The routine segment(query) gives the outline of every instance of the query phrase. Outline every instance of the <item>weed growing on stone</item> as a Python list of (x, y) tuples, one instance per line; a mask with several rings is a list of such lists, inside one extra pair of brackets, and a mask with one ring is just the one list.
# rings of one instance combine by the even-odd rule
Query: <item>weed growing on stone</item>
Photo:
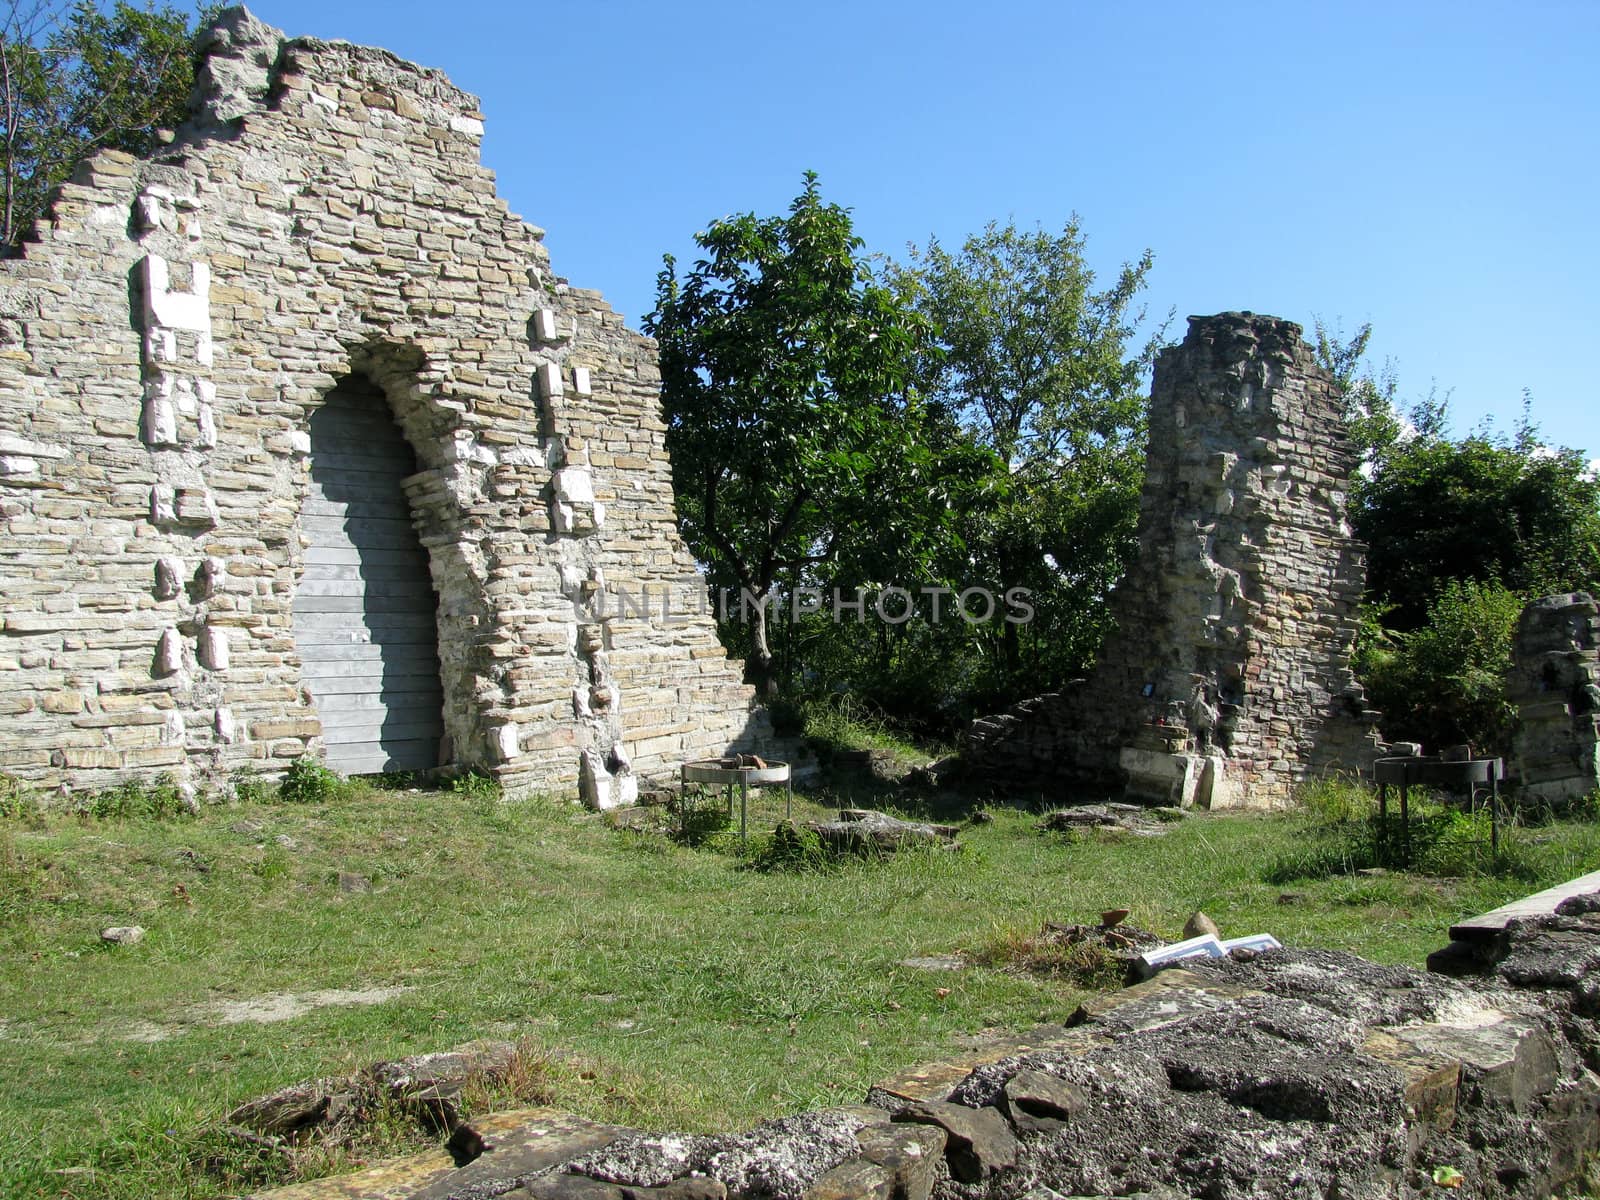
[(19, 781), (8, 775), (0, 774), (0, 820), (26, 821), (35, 817), (39, 812), (41, 807), (34, 792)]
[(835, 858), (826, 852), (816, 832), (798, 827), (791, 821), (785, 820), (777, 825), (772, 834), (764, 837), (749, 856), (749, 866), (756, 871), (824, 871), (835, 865)]
[(79, 797), (76, 810), (81, 815), (101, 820), (135, 819), (166, 820), (192, 815), (192, 807), (186, 800), (172, 776), (163, 774), (148, 782), (133, 780)]
[(323, 803), (340, 798), (346, 787), (346, 780), (310, 756), (304, 756), (294, 761), (286, 771), (277, 789), (277, 798), (285, 803), (298, 804)]
[(451, 779), (448, 786), (451, 793), (475, 804), (484, 805), (498, 804), (503, 797), (503, 790), (499, 782), (490, 777), (474, 772), (468, 772)]

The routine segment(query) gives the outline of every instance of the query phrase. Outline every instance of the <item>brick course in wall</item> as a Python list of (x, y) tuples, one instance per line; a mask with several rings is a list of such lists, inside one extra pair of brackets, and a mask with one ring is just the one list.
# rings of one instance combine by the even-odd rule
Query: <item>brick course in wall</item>
[[(284, 36), (234, 8), (206, 32), (192, 121), (149, 161), (101, 151), (62, 188), (22, 257), (0, 265), (0, 771), (43, 785), (89, 787), (164, 770), (196, 783), (246, 766), (274, 770), (318, 747), (323, 723), (303, 678), (290, 610), (304, 566), (301, 506), (308, 488), (309, 419), (340, 379), (358, 375), (382, 389), (420, 467), (403, 485), (438, 596), (437, 628), (444, 700), (442, 762), (488, 769), (514, 791), (571, 786), (583, 775), (596, 803), (625, 800), (637, 776), (670, 775), (681, 761), (762, 742), (770, 728), (699, 605), (705, 589), (676, 530), (654, 350), (595, 294), (554, 276), (539, 231), (508, 211), (478, 153), (484, 123), (475, 101), (441, 76), (380, 50)], [(654, 597), (648, 618), (604, 603), (607, 593)]]

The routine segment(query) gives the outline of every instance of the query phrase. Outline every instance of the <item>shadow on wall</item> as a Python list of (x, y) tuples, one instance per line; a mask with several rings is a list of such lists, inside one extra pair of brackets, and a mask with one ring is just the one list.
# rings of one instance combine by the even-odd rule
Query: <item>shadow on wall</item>
[(431, 581), (427, 555), (414, 530), (402, 480), (418, 471), (415, 454), (396, 423), (384, 394), (368, 377), (355, 373), (340, 380), (310, 420), (310, 483), (301, 511), (300, 528), (307, 542), (293, 606), (294, 637), (302, 660), (302, 678), (321, 719), (327, 764), (344, 774), (430, 769), (440, 765), (443, 702), (437, 636), (438, 599)]

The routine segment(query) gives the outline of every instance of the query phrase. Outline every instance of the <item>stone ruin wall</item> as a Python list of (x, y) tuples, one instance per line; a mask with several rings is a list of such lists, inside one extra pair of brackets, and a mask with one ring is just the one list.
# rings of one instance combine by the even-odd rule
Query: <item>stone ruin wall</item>
[[(681, 761), (756, 743), (770, 731), (707, 616), (683, 615), (705, 592), (676, 532), (653, 342), (629, 331), (599, 296), (553, 276), (540, 232), (509, 212), (478, 156), (483, 125), (476, 101), (441, 76), (379, 50), (284, 36), (235, 8), (206, 35), (192, 122), (148, 162), (102, 151), (61, 190), (22, 258), (0, 264), (0, 586), (5, 594), (0, 650), (0, 771), (43, 786), (91, 787), (164, 771), (191, 782), (249, 767), (274, 771), (321, 746), (322, 723), (302, 676), (291, 613), (306, 542), (299, 517), (308, 486), (309, 420), (339, 380), (355, 374), (380, 387), (418, 461), (404, 488), (437, 594), (445, 763), (483, 767), (513, 790), (569, 786), (584, 772), (592, 801), (626, 800), (638, 776), (673, 774)], [(596, 592), (641, 592), (673, 592), (674, 620), (592, 612)], [(572, 601), (590, 601), (591, 616), (576, 620)]]
[(1526, 803), (1543, 803), (1560, 810), (1600, 788), (1600, 607), (1587, 592), (1546, 596), (1528, 605), (1520, 616), (1513, 636), (1512, 665), (1506, 679), (1507, 700), (1518, 709), (1518, 726), (1513, 738), (1514, 772)]
[(1187, 338), (1158, 357), (1152, 390), (1146, 475), (1140, 506), (1137, 556), (1111, 599), (1115, 625), (1088, 679), (975, 724), (963, 738), (964, 771), (1007, 790), (1037, 790), (1070, 784), (1125, 791), (1134, 798), (1185, 804), (1273, 806), (1286, 801), (1293, 784), (1315, 771), (1367, 768), (1377, 752), (1375, 718), (1349, 666), (1365, 562), (1346, 521), (1347, 486), (1356, 459), (1343, 430), (1338, 391), (1292, 322), (1246, 313), (1191, 318)]

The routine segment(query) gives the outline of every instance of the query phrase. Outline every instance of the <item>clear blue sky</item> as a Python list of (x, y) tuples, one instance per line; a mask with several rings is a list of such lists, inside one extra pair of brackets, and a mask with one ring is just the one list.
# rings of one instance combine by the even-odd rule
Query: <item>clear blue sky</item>
[(1593, 368), (1600, 304), (1600, 5), (1590, 0), (1527, 3), (1123, 3), (810, 0), (806, 3), (593, 0), (554, 4), (259, 1), (255, 14), (289, 32), (376, 44), (437, 68), (481, 98), (488, 125), (483, 152), (513, 210), (546, 229), (556, 270), (579, 286), (599, 288), (634, 327), (651, 306), (663, 251), (693, 259), (692, 234), (721, 214), (784, 210), (808, 168), (820, 172), (824, 198), (849, 206), (870, 249), (896, 254), (933, 234), (952, 246), (993, 218), (1058, 228), (1073, 211), (1081, 216), (1092, 262), (1106, 275), (1147, 247), (1155, 253), (1149, 310), (1186, 315), (1238, 309), (1375, 327), (1374, 357), (1394, 359), (1403, 400), (1449, 390), (1458, 433), (1490, 414), (1509, 431), (1527, 387), (1545, 440), (1600, 454), (1600, 393)]

